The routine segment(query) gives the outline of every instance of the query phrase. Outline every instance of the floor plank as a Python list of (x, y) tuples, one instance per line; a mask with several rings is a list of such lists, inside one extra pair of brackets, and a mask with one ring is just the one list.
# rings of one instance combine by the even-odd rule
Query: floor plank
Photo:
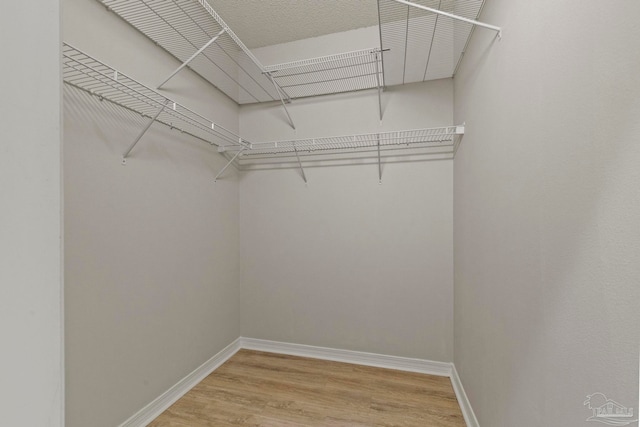
[(197, 385), (149, 425), (153, 427), (277, 427), (371, 427), (466, 427), (449, 378), (285, 355), (247, 350), (242, 349), (223, 365)]

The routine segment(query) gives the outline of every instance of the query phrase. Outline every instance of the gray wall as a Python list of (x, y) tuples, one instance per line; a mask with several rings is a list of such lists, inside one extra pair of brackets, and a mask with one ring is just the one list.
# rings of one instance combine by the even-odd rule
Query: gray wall
[[(155, 124), (131, 153), (127, 166), (119, 164), (122, 153), (147, 121), (76, 90), (65, 86), (64, 113), (65, 254), (67, 427), (112, 426), (119, 424), (188, 374), (239, 336), (238, 267), (238, 182), (232, 171), (214, 185), (213, 178), (226, 162), (210, 145)], [(155, 85), (180, 64), (95, 1), (67, 0), (64, 5), (64, 40), (149, 85)], [(238, 106), (189, 71), (184, 71), (167, 85), (168, 94), (228, 128), (238, 130)]]
[[(452, 160), (441, 160), (433, 162), (384, 164), (382, 185), (378, 184), (378, 164), (341, 167), (306, 168), (307, 186), (296, 169), (255, 171), (243, 174), (240, 183), (241, 334), (248, 337), (443, 361), (452, 361), (453, 314), (452, 275)], [(384, 95), (385, 113), (383, 123), (379, 122), (376, 91), (297, 100), (288, 106), (298, 131), (290, 128), (279, 105), (242, 106), (240, 116), (241, 133), (249, 140), (271, 140), (338, 135), (452, 125), (453, 113), (451, 79), (387, 90)], [(276, 57), (287, 45), (259, 49), (260, 57)], [(334, 35), (322, 38), (335, 50), (340, 50), (339, 38)], [(311, 47), (323, 44), (307, 41)]]
[(385, 169), (386, 177), (382, 185), (377, 184), (377, 166), (332, 167), (308, 170), (309, 184), (305, 185), (295, 171), (257, 171), (248, 174), (241, 179), (241, 333), (247, 337), (450, 362), (452, 352), (452, 161), (443, 160), (429, 163), (395, 164)]
[(62, 206), (61, 171), (60, 9), (58, 0), (39, 3), (31, 2), (7, 2), (0, 16), (0, 38), (3, 48), (0, 88), (2, 95), (0, 137), (0, 281), (0, 335), (2, 342), (0, 353), (0, 408), (1, 424), (9, 426), (63, 426), (63, 367), (61, 210)]
[(504, 26), (504, 40), (494, 41), (492, 31), (476, 30), (455, 82), (455, 120), (467, 122), (466, 134), (454, 163), (455, 363), (481, 425), (493, 427), (584, 426), (591, 412), (582, 404), (588, 394), (599, 392), (637, 411), (638, 383), (640, 276), (640, 173), (640, 27), (637, 23), (640, 3), (629, 1), (614, 2), (494, 0), (487, 2), (482, 20)]

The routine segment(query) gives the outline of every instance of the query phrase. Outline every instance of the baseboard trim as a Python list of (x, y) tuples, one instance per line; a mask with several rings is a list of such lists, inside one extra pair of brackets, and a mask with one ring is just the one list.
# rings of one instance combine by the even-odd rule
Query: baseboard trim
[(470, 402), (463, 387), (462, 383), (455, 367), (452, 363), (451, 381), (455, 393), (464, 418), (467, 427), (479, 427), (478, 421), (471, 406)]
[(239, 337), (222, 350), (124, 422), (118, 427), (142, 427), (146, 426), (196, 385), (209, 375), (241, 349), (245, 349), (284, 354), (376, 367), (449, 377), (461, 409), (467, 427), (480, 427), (454, 365), (450, 363), (355, 351), (273, 341), (243, 337)]
[(146, 426), (196, 385), (220, 366), (236, 353), (241, 347), (240, 342), (240, 338), (238, 338), (181, 380), (157, 398), (143, 408), (118, 427), (142, 427)]
[(240, 342), (241, 347), (245, 349), (277, 353), (355, 364), (407, 371), (447, 377), (451, 377), (452, 365), (449, 363), (418, 359), (339, 349), (320, 347), (241, 337)]

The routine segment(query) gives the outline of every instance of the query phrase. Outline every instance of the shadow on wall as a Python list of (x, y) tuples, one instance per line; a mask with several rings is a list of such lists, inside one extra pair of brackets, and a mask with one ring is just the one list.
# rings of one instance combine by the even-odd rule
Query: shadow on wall
[[(591, 412), (581, 405), (587, 395), (598, 391), (631, 407), (637, 400), (640, 289), (638, 216), (640, 195), (639, 148), (640, 80), (628, 70), (640, 69), (640, 57), (629, 60), (629, 53), (611, 43), (597, 42), (598, 35), (585, 36), (585, 30), (565, 34), (566, 22), (557, 18), (544, 24), (553, 32), (543, 35), (553, 45), (540, 47), (531, 23), (513, 31), (493, 49), (484, 47), (488, 37), (474, 37), (478, 55), (465, 58), (464, 73), (456, 77), (456, 90), (464, 93), (464, 102), (455, 112), (466, 119), (468, 132), (456, 158), (456, 236), (456, 266), (457, 310), (464, 309), (455, 319), (465, 319), (455, 327), (465, 343), (455, 350), (462, 377), (481, 425), (506, 426), (516, 422), (523, 426), (555, 425), (581, 425)], [(614, 73), (604, 72), (608, 62), (620, 65)]]

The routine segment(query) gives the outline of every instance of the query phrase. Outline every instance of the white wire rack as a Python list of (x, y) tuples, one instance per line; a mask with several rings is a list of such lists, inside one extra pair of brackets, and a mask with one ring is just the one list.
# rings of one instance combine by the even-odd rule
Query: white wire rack
[(391, 146), (402, 149), (418, 146), (441, 147), (445, 146), (454, 147), (458, 136), (464, 133), (464, 126), (450, 126), (444, 127), (362, 134), (293, 140), (262, 142), (255, 142), (250, 144), (250, 149), (243, 153), (243, 157), (260, 156), (270, 156), (274, 157), (299, 152), (309, 152), (333, 150), (356, 150), (366, 148), (386, 147)]
[(241, 170), (248, 170), (298, 168), (304, 181), (307, 182), (305, 167), (333, 166), (356, 164), (377, 164), (379, 181), (382, 182), (383, 164), (390, 163), (450, 159), (454, 157), (464, 132), (464, 126), (443, 127), (330, 137), (252, 143), (249, 150), (243, 152), (237, 163)]
[(361, 90), (384, 86), (381, 51), (377, 48), (367, 49), (302, 60), (298, 61), (267, 66), (265, 68), (279, 85), (292, 98), (297, 98)]
[[(63, 79), (64, 83), (83, 90), (101, 99), (135, 112), (152, 119), (135, 142), (137, 142), (152, 123), (156, 121), (209, 143), (218, 147), (222, 150), (236, 150), (245, 148), (250, 144), (243, 140), (236, 134), (193, 111), (177, 103), (92, 57), (65, 43), (63, 47)], [(134, 143), (123, 157), (127, 156)]]
[(106, 6), (182, 62), (222, 91), (239, 104), (282, 100), (288, 100), (288, 95), (271, 80), (260, 63), (250, 51), (205, 0), (99, 0)]
[[(456, 19), (393, 0), (378, 0), (380, 38), (383, 51), (383, 67), (387, 86), (452, 77), (455, 73), (473, 29), (474, 24)], [(410, 0), (418, 6), (424, 6), (471, 20), (477, 19), (485, 0)]]

